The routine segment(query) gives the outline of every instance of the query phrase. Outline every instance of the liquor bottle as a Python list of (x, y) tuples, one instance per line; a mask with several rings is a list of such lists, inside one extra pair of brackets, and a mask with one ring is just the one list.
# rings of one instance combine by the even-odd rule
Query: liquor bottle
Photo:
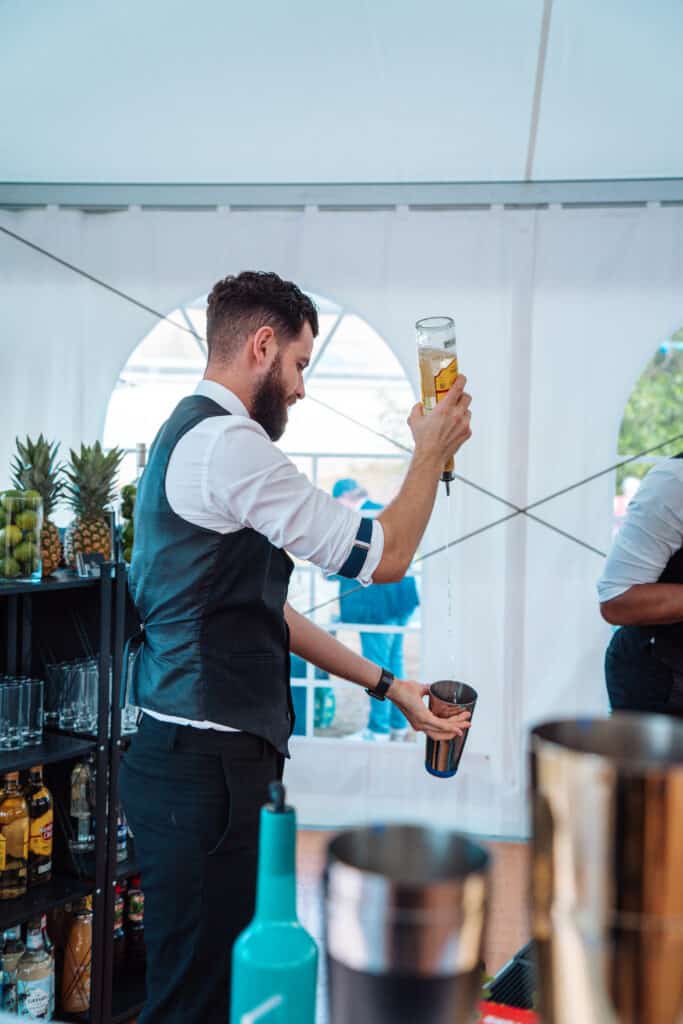
[(28, 887), (46, 883), (52, 879), (53, 826), (53, 800), (50, 792), (43, 782), (41, 765), (31, 768), (26, 793), (30, 821), (29, 842)]
[(94, 790), (94, 760), (91, 754), (86, 761), (77, 763), (72, 770), (70, 784), (70, 814), (75, 835), (69, 842), (70, 848), (75, 851), (80, 852), (93, 850), (95, 844), (92, 817), (94, 806), (93, 796)]
[(132, 974), (144, 974), (146, 961), (146, 952), (144, 930), (144, 894), (140, 886), (140, 875), (135, 875), (131, 880), (131, 885), (127, 894), (126, 960), (128, 971)]
[(271, 802), (261, 809), (260, 824), (256, 911), (252, 921), (236, 940), (232, 956), (232, 995), (230, 1017), (231, 1024), (237, 1024), (277, 994), (284, 1002), (284, 1018), (290, 1024), (315, 1024), (316, 984), (318, 953), (316, 943), (298, 920), (296, 908), (296, 868), (295, 864), (296, 818), (294, 809), (285, 805), (285, 789), (279, 781), (270, 785)]
[(91, 986), (92, 938), (92, 922), (91, 897), (80, 901), (71, 925), (65, 952), (62, 980), (62, 1010), (67, 1013), (84, 1013), (89, 1011)]
[(48, 1020), (52, 1019), (51, 1007), (53, 1000), (54, 974), (54, 962), (44, 945), (41, 921), (35, 919), (28, 922), (27, 933), (26, 950), (17, 967), (17, 1012), (19, 1016)]
[(120, 804), (118, 805), (116, 834), (116, 860), (120, 863), (125, 861), (128, 857), (128, 827), (124, 812)]
[(5, 775), (4, 789), (0, 805), (0, 890), (0, 899), (10, 899), (25, 895), (27, 888), (27, 874), (29, 827), (28, 807), (19, 787), (19, 772), (10, 772)]
[(40, 914), (40, 929), (43, 935), (43, 944), (52, 962), (52, 990), (50, 996), (50, 1018), (54, 1017), (55, 1013), (55, 1004), (57, 996), (57, 975), (55, 967), (56, 962), (55, 949), (55, 945), (51, 938), (47, 928), (47, 914)]
[(135, 482), (136, 488), (139, 483), (146, 466), (147, 448), (146, 443), (142, 442), (138, 442), (136, 445), (136, 475)]
[(120, 977), (125, 973), (126, 959), (126, 935), (124, 924), (125, 901), (124, 897), (126, 890), (125, 883), (117, 882), (115, 891), (114, 910), (113, 955), (113, 970), (115, 979)]
[(17, 925), (4, 931), (4, 942), (2, 956), (2, 1009), (7, 1013), (17, 1013), (17, 969), (25, 951), (25, 947), (21, 937), (21, 926)]
[(134, 510), (137, 490), (146, 465), (147, 448), (145, 443), (136, 443), (136, 471), (134, 480), (121, 489), (121, 499), (120, 508), (122, 523), (120, 534), (121, 549), (124, 561), (131, 563), (134, 539)]
[[(416, 327), (422, 403), (425, 411), (430, 411), (448, 394), (458, 375), (458, 361), (454, 323), (451, 317), (444, 316), (424, 318), (416, 322)], [(445, 464), (441, 479), (446, 485), (446, 493), (450, 493), (450, 483), (454, 478), (454, 460), (452, 456)]]

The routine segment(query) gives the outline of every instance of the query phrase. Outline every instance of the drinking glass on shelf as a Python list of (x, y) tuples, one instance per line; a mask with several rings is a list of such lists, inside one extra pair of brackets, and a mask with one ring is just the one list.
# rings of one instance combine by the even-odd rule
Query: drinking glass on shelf
[(59, 707), (61, 695), (61, 687), (63, 667), (62, 663), (50, 663), (45, 666), (44, 709), (44, 720), (45, 724), (57, 724), (59, 717)]
[(27, 742), (27, 737), (29, 729), (29, 702), (30, 700), (29, 677), (23, 675), (16, 677), (16, 682), (20, 689), (19, 696), (18, 721), (18, 727), (21, 739), (21, 746), (25, 746)]
[(61, 676), (59, 691), (60, 695), (58, 709), (58, 724), (61, 729), (73, 729), (76, 715), (76, 696), (79, 680), (79, 667), (77, 662), (65, 662), (60, 666)]
[(44, 693), (44, 684), (42, 680), (36, 679), (28, 679), (23, 684), (25, 692), (26, 716), (26, 726), (23, 733), (24, 745), (31, 746), (39, 745), (43, 739)]
[(129, 702), (128, 696), (130, 692), (130, 683), (134, 662), (137, 652), (130, 654), (128, 658), (127, 663), (122, 666), (123, 676), (121, 683), (123, 691), (126, 696), (126, 702), (122, 709), (121, 716), (121, 730), (123, 734), (128, 734), (135, 733), (138, 728), (138, 719), (140, 712), (137, 706)]
[[(6, 749), (5, 745), (7, 740), (9, 721), (6, 715), (6, 711), (0, 698), (0, 750)], [(9, 683), (9, 677), (4, 675), (0, 675), (0, 689)]]
[(0, 750), (16, 750), (21, 748), (23, 744), (20, 724), (21, 714), (21, 698), (22, 686), (10, 676), (0, 687), (0, 720), (2, 724), (0, 732)]
[(139, 709), (137, 706), (127, 703), (122, 710), (121, 725), (121, 730), (123, 734), (129, 734), (137, 732), (138, 724)]
[(75, 698), (75, 709), (74, 728), (79, 731), (90, 732), (95, 731), (97, 722), (97, 707), (99, 675), (97, 658), (89, 658), (79, 663), (74, 692)]

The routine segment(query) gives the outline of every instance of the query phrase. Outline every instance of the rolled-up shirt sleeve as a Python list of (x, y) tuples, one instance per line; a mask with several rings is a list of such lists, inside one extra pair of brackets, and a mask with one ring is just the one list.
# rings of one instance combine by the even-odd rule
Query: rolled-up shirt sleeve
[[(206, 507), (262, 534), (274, 545), (299, 558), (313, 563), (329, 575), (339, 572), (351, 552), (361, 521), (361, 514), (346, 507), (311, 482), (280, 449), (272, 443), (261, 426), (249, 418), (235, 416), (225, 420), (225, 426), (208, 451), (202, 481), (204, 503)], [(374, 519), (369, 549), (356, 578), (365, 585), (369, 584), (382, 556), (384, 537), (381, 524)]]
[(625, 519), (610, 549), (603, 573), (597, 585), (599, 601), (603, 603), (622, 595), (633, 585), (657, 582), (671, 557), (683, 546), (683, 479), (680, 466), (673, 466), (668, 462), (654, 467), (645, 478), (628, 506)]

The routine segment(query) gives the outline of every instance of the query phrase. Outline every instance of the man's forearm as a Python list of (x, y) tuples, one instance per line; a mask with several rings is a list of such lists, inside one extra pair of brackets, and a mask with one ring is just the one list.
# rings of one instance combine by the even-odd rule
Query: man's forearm
[(683, 622), (683, 584), (652, 583), (634, 585), (617, 597), (601, 604), (601, 613), (604, 619), (614, 625), (662, 625)]
[(433, 454), (426, 454), (416, 451), (413, 456), (409, 468), (398, 495), (377, 517), (384, 530), (385, 550), (379, 565), (373, 574), (373, 580), (379, 583), (396, 581), (404, 576), (412, 560), (429, 521), (434, 504), (436, 492), (443, 467), (441, 460)]
[(296, 611), (287, 603), (285, 607), (285, 616), (290, 632), (290, 647), (293, 652), (323, 670), (333, 675), (372, 689), (379, 681), (380, 675), (377, 665), (346, 647), (324, 630)]

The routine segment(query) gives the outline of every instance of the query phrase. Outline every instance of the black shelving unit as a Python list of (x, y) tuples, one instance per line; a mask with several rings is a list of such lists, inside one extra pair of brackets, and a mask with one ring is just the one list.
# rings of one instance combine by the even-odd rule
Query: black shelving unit
[(82, 738), (57, 733), (45, 732), (43, 744), (31, 747), (25, 747), (16, 751), (0, 751), (0, 776), (10, 771), (19, 771), (29, 769), (33, 766), (51, 764), (82, 757), (96, 750), (96, 739)]
[(25, 897), (0, 901), (0, 931), (33, 918), (53, 908), (58, 907), (84, 897), (92, 891), (92, 881), (88, 879), (79, 879), (69, 875), (54, 874), (49, 883), (30, 889)]
[(134, 858), (129, 857), (124, 861), (117, 863), (115, 867), (115, 879), (118, 881), (129, 878), (132, 876), (139, 874), (140, 870), (138, 865)]
[[(97, 732), (93, 737), (46, 730), (41, 746), (0, 752), (0, 772), (25, 769), (37, 764), (55, 766), (63, 799), (55, 792), (55, 824), (68, 822), (67, 800), (69, 763), (94, 752), (96, 772), (96, 822), (94, 851), (80, 865), (69, 859), (68, 848), (61, 851), (61, 866), (55, 857), (55, 874), (50, 883), (29, 890), (24, 898), (0, 902), (0, 929), (93, 893), (93, 934), (90, 1012), (77, 1018), (98, 1024), (103, 1020), (103, 994), (111, 992), (111, 975), (105, 979), (105, 966), (112, 947), (112, 927), (105, 931), (109, 916), (110, 837), (115, 836), (115, 805), (110, 798), (111, 724), (110, 664), (116, 662), (114, 647), (123, 630), (120, 625), (115, 628), (114, 593), (123, 566), (104, 563), (99, 577), (80, 578), (65, 571), (39, 583), (0, 583), (0, 625), (5, 642), (0, 651), (0, 668), (9, 674), (24, 674), (43, 678), (46, 663), (69, 659), (85, 653), (99, 658), (99, 678)], [(118, 652), (119, 672), (122, 653)]]
[[(145, 994), (144, 977), (134, 976), (114, 979), (113, 960), (114, 896), (117, 882), (137, 874), (138, 868), (133, 855), (123, 862), (116, 862), (116, 832), (115, 825), (109, 831), (106, 884), (109, 894), (104, 917), (104, 925), (106, 938), (104, 950), (104, 973), (105, 983), (103, 991), (101, 1017), (103, 1024), (122, 1024), (136, 1017), (144, 1004)], [(115, 810), (119, 800), (119, 775), (122, 756), (130, 742), (130, 736), (121, 736), (121, 693), (127, 666), (123, 666), (123, 653), (126, 634), (130, 632), (130, 625), (126, 625), (130, 608), (127, 590), (127, 570), (124, 562), (116, 565), (115, 577), (112, 669), (109, 806)]]
[(145, 998), (145, 984), (143, 976), (131, 976), (122, 981), (117, 981), (114, 987), (109, 1019), (110, 1024), (124, 1024), (138, 1015), (144, 1006)]

